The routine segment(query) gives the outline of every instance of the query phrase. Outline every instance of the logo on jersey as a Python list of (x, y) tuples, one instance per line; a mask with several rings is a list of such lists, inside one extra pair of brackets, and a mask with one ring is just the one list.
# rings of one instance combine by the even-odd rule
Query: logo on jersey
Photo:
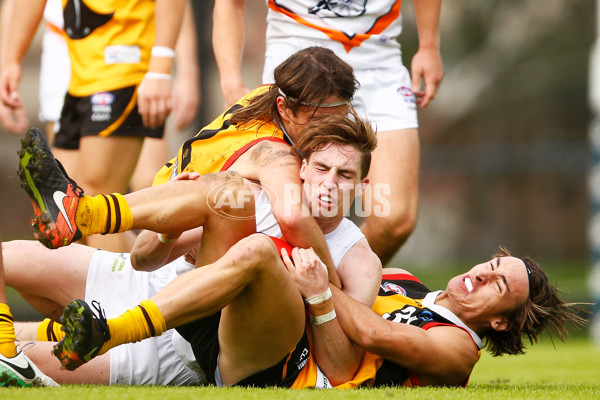
[(400, 286), (396, 284), (390, 282), (386, 282), (381, 285), (382, 290), (386, 292), (391, 292), (405, 296), (406, 296), (406, 290)]
[(315, 6), (311, 7), (307, 10), (309, 14), (319, 14), (322, 18), (341, 17), (357, 17), (363, 15), (366, 10), (366, 0), (345, 0), (341, 1), (337, 0), (320, 0)]
[(412, 91), (409, 87), (403, 86), (402, 86), (397, 89), (397, 91), (402, 97), (404, 101), (404, 102), (409, 103), (415, 104), (416, 102), (414, 95)]
[(91, 120), (95, 122), (100, 122), (110, 120), (112, 111), (112, 104), (115, 98), (113, 94), (109, 92), (98, 92), (91, 96), (90, 100), (92, 107), (92, 113)]
[(98, 92), (91, 96), (91, 104), (94, 105), (111, 105), (114, 101), (114, 96), (112, 93), (108, 92)]

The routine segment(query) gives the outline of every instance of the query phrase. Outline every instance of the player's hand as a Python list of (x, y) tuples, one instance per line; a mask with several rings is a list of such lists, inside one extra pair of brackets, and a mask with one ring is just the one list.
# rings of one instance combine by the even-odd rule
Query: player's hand
[(0, 100), (4, 105), (14, 109), (23, 108), (19, 95), (19, 91), (18, 89), (22, 74), (22, 70), (20, 64), (16, 63), (9, 63), (4, 66), (0, 75)]
[(317, 255), (312, 248), (305, 249), (301, 248), (293, 248), (291, 260), (286, 250), (282, 247), (281, 254), (283, 262), (297, 284), (301, 293), (304, 298), (308, 298), (322, 293), (326, 291), (328, 287), (328, 276), (326, 267)]
[(198, 245), (194, 247), (184, 255), (184, 257), (185, 261), (191, 264), (195, 265), (200, 247), (200, 245)]
[(22, 107), (14, 108), (9, 107), (0, 102), (0, 123), (4, 129), (9, 132), (20, 134), (24, 133), (28, 126), (29, 122), (25, 111)]
[(251, 91), (242, 83), (239, 84), (234, 86), (227, 86), (222, 85), (222, 91), (225, 102), (225, 107), (227, 108), (233, 105), (239, 100)]
[[(434, 98), (444, 77), (444, 71), (440, 51), (436, 48), (419, 48), (412, 60), (411, 66), (412, 86), (412, 90), (417, 102), (421, 108), (425, 108)], [(422, 89), (422, 82), (424, 90)]]
[(195, 180), (197, 179), (202, 175), (198, 172), (184, 172), (182, 173), (177, 175), (172, 181), (172, 182), (176, 181), (191, 180)]
[(138, 89), (138, 110), (143, 122), (144, 126), (153, 129), (163, 126), (167, 117), (171, 111), (172, 107), (172, 102), (171, 98), (172, 84), (170, 79), (163, 79), (149, 78), (147, 74), (142, 81)]
[(201, 102), (201, 94), (199, 86), (199, 80), (198, 73), (191, 72), (187, 74), (180, 72), (178, 68), (178, 73), (173, 86), (172, 98), (173, 112), (173, 122), (177, 130), (182, 130), (191, 124), (196, 118)]

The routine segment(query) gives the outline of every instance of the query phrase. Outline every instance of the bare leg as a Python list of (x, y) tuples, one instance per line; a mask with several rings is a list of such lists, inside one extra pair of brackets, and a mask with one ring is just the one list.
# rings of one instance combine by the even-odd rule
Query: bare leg
[(167, 323), (167, 328), (175, 327), (212, 314), (223, 309), (219, 330), (219, 341), (221, 349), (219, 363), (224, 384), (233, 384), (257, 372), (276, 364), (294, 348), (304, 333), (305, 317), (302, 297), (281, 261), (273, 242), (266, 235), (256, 234), (237, 242), (218, 262), (196, 269), (177, 278), (151, 299), (158, 307)]
[[(238, 240), (255, 232), (253, 192), (247, 187), (239, 174), (231, 172), (223, 172), (216, 174), (201, 175), (197, 180), (177, 181), (127, 194), (125, 198), (133, 215), (133, 229), (144, 229), (169, 234), (177, 234), (200, 226), (204, 227), (200, 257), (197, 261), (197, 265), (203, 265), (217, 260)], [(223, 202), (223, 198), (236, 200), (232, 202)], [(223, 192), (218, 190), (224, 188)]]
[(15, 331), (17, 336), (17, 339), (22, 342), (36, 341), (38, 340), (37, 331), (38, 326), (40, 322), (14, 322)]
[(40, 370), (60, 384), (91, 384), (108, 385), (110, 382), (110, 352), (97, 357), (81, 367), (76, 371), (61, 370), (60, 362), (50, 354), (55, 343), (51, 342), (36, 342), (35, 346), (30, 347), (26, 351), (27, 356), (40, 368)]
[(156, 138), (146, 138), (144, 142), (138, 162), (130, 182), (130, 188), (131, 192), (152, 186), (152, 182), (155, 174), (164, 164), (169, 159), (167, 138), (166, 137), (167, 133), (165, 131), (165, 137), (160, 139)]
[[(412, 232), (416, 223), (418, 200), (419, 150), (419, 140), (417, 128), (408, 130), (378, 132), (378, 145), (373, 153), (371, 167), (369, 175), (371, 185), (373, 189), (372, 204), (370, 211), (361, 228), (374, 252), (379, 256), (384, 266), (389, 262), (400, 247), (408, 238)], [(383, 196), (380, 190), (389, 188), (389, 195)]]
[(72, 300), (78, 298), (84, 298), (87, 273), (92, 256), (96, 249), (77, 244), (67, 247), (54, 250), (49, 250), (36, 241), (12, 241), (4, 243), (2, 249), (5, 265), (6, 284), (15, 289), (38, 311), (49, 318), (56, 319), (62, 314), (63, 307)]
[[(78, 184), (83, 187), (88, 195), (95, 195), (101, 193), (126, 193), (129, 183), (134, 171), (143, 143), (143, 137), (113, 137), (103, 138), (95, 136), (81, 138), (79, 154), (80, 158), (77, 179)], [(116, 252), (129, 252), (133, 244), (133, 239), (130, 234), (108, 235), (94, 235), (88, 238), (86, 242), (90, 246)]]

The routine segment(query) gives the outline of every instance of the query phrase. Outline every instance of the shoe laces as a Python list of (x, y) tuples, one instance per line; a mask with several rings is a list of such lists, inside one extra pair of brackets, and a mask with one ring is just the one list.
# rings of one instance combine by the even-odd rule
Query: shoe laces
[(95, 309), (95, 319), (99, 326), (101, 332), (103, 336), (106, 341), (110, 339), (110, 330), (108, 326), (106, 315), (104, 309), (100, 305), (98, 301), (94, 300), (91, 302), (91, 306)]
[(62, 164), (59, 160), (55, 158), (56, 163), (66, 179), (71, 185), (77, 197), (81, 197), (83, 195), (84, 191), (72, 178), (71, 179)]
[(21, 352), (25, 352), (31, 348), (33, 348), (37, 343), (33, 341), (31, 341), (27, 342), (22, 345), (21, 346), (21, 341), (17, 339), (16, 341), (15, 339), (15, 345)]

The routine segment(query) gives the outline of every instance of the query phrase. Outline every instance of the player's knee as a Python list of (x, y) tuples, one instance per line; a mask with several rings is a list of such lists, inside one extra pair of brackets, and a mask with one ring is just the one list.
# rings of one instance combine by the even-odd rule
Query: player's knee
[(239, 256), (240, 260), (239, 264), (252, 271), (257, 272), (261, 269), (267, 268), (275, 262), (278, 256), (276, 247), (271, 239), (267, 235), (261, 234), (253, 234), (241, 240), (238, 244), (241, 247)]
[(243, 218), (245, 219), (254, 215), (254, 195), (252, 191), (246, 184), (239, 173), (226, 171), (225, 172), (203, 176), (201, 181), (196, 183), (199, 187), (199, 191), (202, 195), (200, 200), (207, 200), (212, 210), (219, 210), (219, 214), (228, 216), (232, 218)]
[(414, 216), (409, 213), (392, 213), (388, 218), (379, 218), (376, 220), (368, 221), (378, 225), (378, 229), (375, 229), (380, 235), (388, 240), (395, 242), (402, 242), (408, 238), (414, 230), (416, 226), (416, 216)]

